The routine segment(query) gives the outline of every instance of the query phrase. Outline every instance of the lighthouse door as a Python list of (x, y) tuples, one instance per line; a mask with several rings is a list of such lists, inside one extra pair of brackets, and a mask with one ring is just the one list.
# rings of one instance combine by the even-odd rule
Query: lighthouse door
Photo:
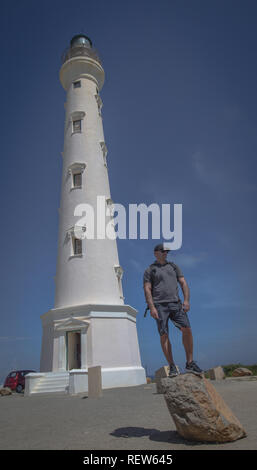
[(81, 332), (79, 331), (69, 331), (68, 333), (67, 331), (66, 342), (66, 369), (69, 370), (76, 369), (80, 369), (81, 367)]

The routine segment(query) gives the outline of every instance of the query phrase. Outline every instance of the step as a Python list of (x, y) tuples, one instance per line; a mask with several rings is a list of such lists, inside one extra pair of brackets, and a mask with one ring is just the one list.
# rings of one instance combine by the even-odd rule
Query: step
[(61, 380), (56, 379), (50, 380), (52, 379), (43, 379), (39, 382), (41, 383), (50, 384), (64, 384), (69, 382), (69, 379), (61, 379)]
[(40, 380), (31, 392), (31, 394), (44, 393), (51, 393), (62, 392), (66, 393), (69, 386), (69, 373), (65, 372), (67, 373), (47, 373), (43, 376), (40, 379)]
[(39, 384), (35, 386), (35, 390), (38, 390), (40, 388), (58, 388), (63, 389), (69, 385), (69, 382), (62, 383), (52, 383), (54, 384), (41, 382)]
[(67, 387), (42, 387), (44, 386), (37, 388), (32, 391), (31, 394), (44, 393), (53, 393), (58, 392), (67, 393)]
[(41, 377), (42, 379), (53, 380), (59, 380), (68, 379), (69, 377), (69, 373), (45, 373), (45, 375)]
[(55, 387), (49, 388), (41, 387), (43, 388), (39, 388), (32, 391), (31, 394), (46, 393), (58, 393), (56, 392), (62, 393), (66, 393), (69, 391), (64, 387)]

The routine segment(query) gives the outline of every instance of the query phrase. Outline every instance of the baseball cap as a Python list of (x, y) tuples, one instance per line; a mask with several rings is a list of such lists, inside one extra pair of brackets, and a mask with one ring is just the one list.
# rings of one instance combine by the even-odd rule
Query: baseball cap
[(167, 251), (171, 251), (168, 247), (167, 249), (167, 245), (164, 243), (160, 244), (159, 244), (155, 246), (154, 251), (160, 251), (162, 250)]

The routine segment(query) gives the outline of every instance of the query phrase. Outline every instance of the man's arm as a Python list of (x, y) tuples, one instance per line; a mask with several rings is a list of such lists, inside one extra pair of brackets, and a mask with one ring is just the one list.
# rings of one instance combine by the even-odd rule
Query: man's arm
[(150, 282), (145, 282), (144, 284), (144, 288), (145, 298), (150, 310), (150, 313), (153, 318), (157, 318), (158, 320), (158, 312), (154, 305), (152, 297), (152, 286)]
[(184, 299), (183, 306), (184, 311), (186, 312), (190, 310), (190, 306), (189, 302), (190, 298), (190, 291), (187, 283), (184, 277), (179, 277), (178, 280), (179, 283), (183, 292)]

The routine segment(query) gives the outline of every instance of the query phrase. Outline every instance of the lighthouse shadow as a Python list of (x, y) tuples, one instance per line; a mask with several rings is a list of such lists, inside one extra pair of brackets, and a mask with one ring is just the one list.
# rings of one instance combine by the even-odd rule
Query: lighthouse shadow
[(169, 443), (176, 444), (185, 444), (196, 445), (200, 443), (195, 442), (191, 442), (189, 443), (184, 439), (175, 431), (160, 431), (154, 428), (132, 427), (124, 427), (122, 428), (118, 428), (113, 431), (110, 435), (118, 438), (136, 438), (149, 437), (149, 439), (153, 441)]

